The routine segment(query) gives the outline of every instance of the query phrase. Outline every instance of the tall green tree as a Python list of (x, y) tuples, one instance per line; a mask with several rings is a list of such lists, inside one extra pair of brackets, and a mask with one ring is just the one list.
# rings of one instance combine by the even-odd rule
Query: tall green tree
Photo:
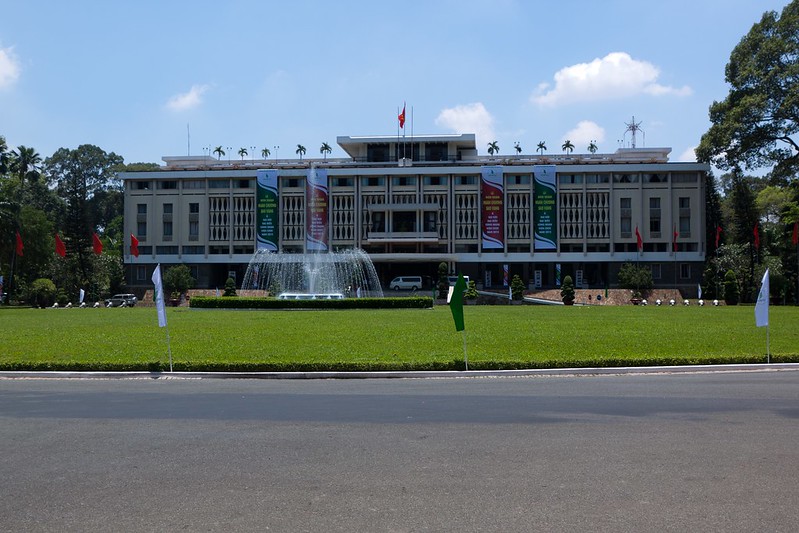
[(725, 79), (730, 86), (730, 92), (725, 99), (710, 106), (711, 127), (703, 136), (696, 150), (697, 159), (725, 170), (741, 167), (749, 170), (771, 168), (772, 177), (782, 180), (793, 179), (799, 169), (799, 96), (797, 92), (799, 63), (799, 0), (791, 0), (779, 16), (774, 10), (764, 13), (760, 21), (754, 25), (733, 50), (725, 70)]
[(123, 163), (123, 158), (112, 152), (107, 153), (95, 145), (82, 145), (74, 150), (61, 148), (45, 161), (45, 171), (49, 183), (53, 184), (58, 195), (65, 203), (65, 217), (59, 226), (63, 232), (68, 253), (74, 262), (74, 266), (68, 274), (71, 286), (76, 287), (88, 282), (93, 276), (97, 261), (92, 251), (92, 235), (98, 228), (91, 207), (96, 195), (109, 191), (121, 191), (121, 185), (116, 171)]
[(498, 154), (500, 148), (499, 147), (497, 141), (493, 141), (489, 143), (488, 144), (488, 148), (487, 150), (490, 155)]
[(572, 142), (571, 141), (567, 139), (562, 145), (562, 149), (565, 153), (570, 154), (574, 150), (574, 146)]
[(264, 148), (261, 150), (261, 154), (263, 159), (267, 159), (270, 156), (271, 152), (268, 148)]
[(244, 157), (248, 155), (248, 150), (245, 148), (243, 147), (238, 150), (238, 154), (241, 158), (242, 162), (244, 159)]
[(41, 175), (41, 165), (42, 161), (41, 157), (35, 149), (24, 146), (19, 146), (16, 150), (11, 152), (11, 171), (23, 182), (38, 182)]
[(300, 160), (302, 160), (302, 158), (306, 153), (306, 147), (298, 143), (295, 153), (299, 155)]
[(536, 151), (542, 156), (547, 149), (547, 147), (545, 141), (541, 141), (537, 144), (537, 148)]
[(326, 159), (327, 154), (331, 153), (332, 152), (332, 148), (331, 147), (327, 142), (323, 142), (320, 148), (320, 153), (324, 154), (324, 158)]
[(217, 146), (213, 151), (214, 154), (217, 155), (218, 159), (221, 159), (222, 156), (226, 155), (226, 154), (222, 146)]

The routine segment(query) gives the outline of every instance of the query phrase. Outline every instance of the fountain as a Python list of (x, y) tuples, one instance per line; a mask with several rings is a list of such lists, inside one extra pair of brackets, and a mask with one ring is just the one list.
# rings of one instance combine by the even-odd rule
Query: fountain
[(347, 297), (383, 297), (383, 292), (374, 266), (367, 253), (360, 249), (350, 249), (334, 252), (294, 253), (273, 252), (265, 250), (258, 250), (250, 261), (242, 285), (242, 289), (257, 289), (268, 290), (273, 294), (290, 294), (316, 296), (324, 298), (330, 295), (341, 294)]

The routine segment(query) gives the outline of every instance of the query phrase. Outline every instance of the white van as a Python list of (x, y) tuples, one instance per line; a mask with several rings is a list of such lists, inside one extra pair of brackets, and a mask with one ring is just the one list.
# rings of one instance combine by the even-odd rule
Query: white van
[(401, 276), (393, 279), (389, 285), (390, 290), (418, 290), (422, 288), (422, 276)]

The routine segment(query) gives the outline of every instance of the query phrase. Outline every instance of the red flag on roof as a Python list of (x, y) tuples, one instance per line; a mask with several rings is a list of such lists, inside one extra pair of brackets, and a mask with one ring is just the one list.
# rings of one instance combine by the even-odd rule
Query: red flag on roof
[(94, 233), (93, 234), (93, 249), (94, 253), (98, 255), (102, 254), (103, 246), (103, 245), (99, 237), (96, 232)]
[(58, 234), (55, 234), (55, 251), (57, 254), (63, 258), (66, 254), (66, 249), (65, 245), (61, 239), (60, 238)]
[(796, 221), (794, 225), (792, 237), (792, 243), (795, 245), (799, 245), (799, 221)]
[(760, 239), (759, 235), (758, 224), (756, 223), (753, 230), (754, 240), (754, 245), (756, 250), (759, 250), (760, 244)]
[(130, 252), (134, 257), (138, 257), (139, 255), (138, 245), (139, 243), (138, 239), (132, 234), (129, 236), (131, 237), (130, 248)]
[(23, 256), (23, 249), (24, 247), (22, 239), (20, 234), (18, 230), (16, 233), (16, 255), (19, 256)]
[(404, 129), (405, 119), (405, 104), (403, 104), (403, 108), (401, 113), (398, 116), (399, 124), (400, 128)]
[(638, 226), (636, 226), (635, 231), (635, 233), (637, 241), (637, 248), (639, 252), (641, 252), (643, 247), (643, 243), (642, 238), (639, 232)]

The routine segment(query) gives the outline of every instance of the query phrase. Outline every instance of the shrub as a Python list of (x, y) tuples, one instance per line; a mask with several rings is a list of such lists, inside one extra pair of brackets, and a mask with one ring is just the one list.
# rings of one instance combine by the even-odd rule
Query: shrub
[(519, 275), (514, 275), (511, 282), (511, 294), (513, 300), (522, 300), (525, 287)]
[(423, 309), (432, 307), (433, 303), (432, 298), (428, 296), (385, 298), (347, 298), (339, 300), (281, 300), (272, 298), (242, 297), (231, 299), (196, 296), (190, 300), (190, 307), (194, 308), (233, 309)]
[(467, 290), (464, 295), (465, 298), (469, 300), (474, 300), (478, 298), (478, 294), (476, 288), (476, 284), (474, 280), (470, 280), (468, 284)]
[(561, 286), (561, 296), (563, 303), (567, 305), (571, 305), (574, 301), (575, 297), (575, 293), (573, 281), (570, 275), (566, 275)]
[(733, 270), (729, 269), (726, 273), (724, 279), (724, 300), (727, 305), (736, 305), (739, 303), (740, 291), (737, 278)]
[(628, 289), (633, 291), (636, 297), (647, 296), (654, 287), (652, 273), (649, 267), (637, 265), (627, 261), (621, 268), (618, 274), (619, 285), (623, 288)]
[(235, 280), (230, 276), (226, 281), (225, 286), (225, 290), (223, 296), (228, 297), (233, 297), (237, 296), (236, 289)]
[(184, 265), (179, 265), (168, 268), (165, 272), (163, 278), (164, 284), (168, 291), (182, 294), (194, 286), (194, 279), (188, 266)]
[(50, 306), (54, 303), (56, 294), (56, 288), (52, 280), (45, 278), (38, 278), (31, 285), (28, 292), (28, 299), (34, 306), (41, 307), (46, 307)]
[(439, 276), (437, 286), (438, 291), (437, 298), (441, 299), (445, 299), (447, 297), (449, 288), (448, 271), (448, 267), (446, 262), (441, 262), (438, 268), (438, 272)]

